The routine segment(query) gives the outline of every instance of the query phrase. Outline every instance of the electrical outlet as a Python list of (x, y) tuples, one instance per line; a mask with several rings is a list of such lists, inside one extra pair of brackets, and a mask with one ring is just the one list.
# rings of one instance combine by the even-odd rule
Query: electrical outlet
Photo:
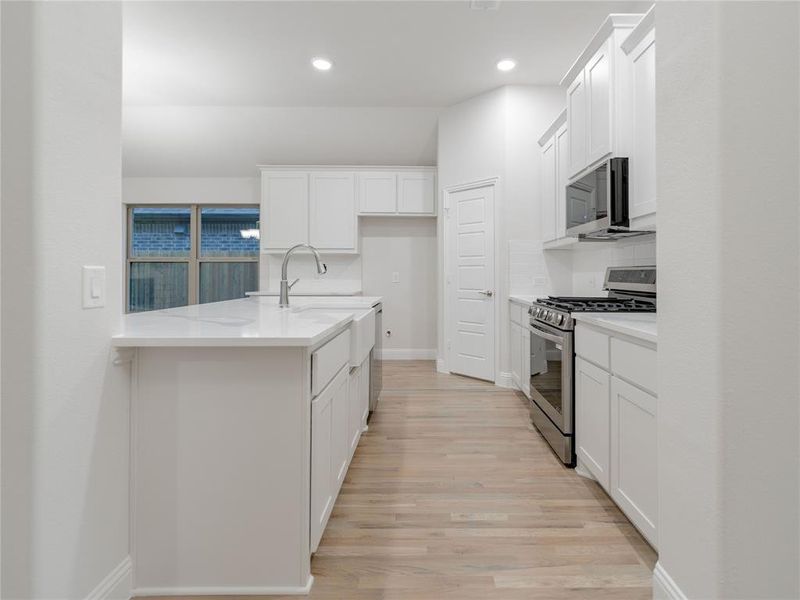
[(400, 276), (399, 272), (392, 272), (392, 283), (399, 283), (400, 281)]

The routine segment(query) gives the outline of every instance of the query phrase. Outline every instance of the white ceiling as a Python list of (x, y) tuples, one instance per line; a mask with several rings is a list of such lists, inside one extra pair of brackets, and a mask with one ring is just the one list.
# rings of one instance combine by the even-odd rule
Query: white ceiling
[[(124, 7), (124, 103), (130, 106), (365, 106), (444, 107), (505, 84), (553, 84), (558, 82), (609, 12), (644, 12), (651, 2), (514, 2), (502, 1), (497, 10), (473, 10), (468, 0), (451, 1), (349, 2), (129, 2)], [(316, 72), (310, 65), (310, 59), (321, 54), (336, 63), (329, 73)], [(501, 73), (494, 67), (498, 59), (512, 56), (519, 64), (513, 72)]]

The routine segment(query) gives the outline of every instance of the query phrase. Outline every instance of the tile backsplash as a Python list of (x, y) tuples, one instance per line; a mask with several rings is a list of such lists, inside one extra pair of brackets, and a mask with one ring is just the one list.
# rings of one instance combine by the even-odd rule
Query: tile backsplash
[(571, 293), (571, 264), (572, 258), (570, 252), (544, 252), (540, 241), (522, 240), (509, 240), (508, 244), (509, 260), (509, 293), (514, 294), (540, 296)]
[(578, 248), (572, 252), (572, 293), (576, 295), (606, 295), (602, 290), (606, 268), (610, 266), (643, 266), (656, 264), (656, 249), (655, 234), (637, 238), (609, 243), (598, 243)]

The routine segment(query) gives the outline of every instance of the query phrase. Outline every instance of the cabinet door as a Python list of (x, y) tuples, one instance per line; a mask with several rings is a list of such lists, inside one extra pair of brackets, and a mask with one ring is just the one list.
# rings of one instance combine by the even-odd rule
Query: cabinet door
[(352, 456), (356, 448), (361, 435), (363, 411), (361, 393), (362, 395), (362, 386), (363, 370), (361, 366), (352, 370), (350, 374), (348, 398), (349, 396), (349, 455)]
[(611, 153), (612, 146), (611, 85), (611, 40), (607, 40), (585, 67), (585, 76), (588, 112), (587, 117), (587, 163), (591, 163)]
[(655, 31), (650, 31), (629, 56), (632, 62), (633, 144), (630, 169), (631, 176), (630, 217), (635, 218), (656, 213), (655, 98)]
[(556, 149), (555, 138), (551, 138), (545, 145), (542, 150), (542, 241), (550, 241), (556, 239), (556, 181), (557, 177), (556, 168)]
[(555, 201), (556, 209), (555, 214), (556, 224), (555, 228), (556, 234), (556, 238), (562, 238), (566, 236), (566, 225), (567, 221), (566, 212), (566, 187), (569, 175), (568, 174), (569, 144), (567, 124), (560, 126), (555, 135), (556, 149), (556, 188)]
[(349, 449), (350, 445), (349, 430), (349, 392), (348, 384), (349, 380), (348, 373), (349, 368), (345, 366), (338, 377), (330, 384), (333, 388), (332, 395), (332, 427), (331, 442), (332, 484), (334, 499), (337, 494), (344, 480), (349, 460)]
[(371, 388), (370, 381), (370, 359), (368, 358), (361, 364), (360, 392), (361, 418), (360, 422), (362, 431), (366, 428), (367, 420), (369, 413), (369, 401)]
[(510, 358), (512, 379), (516, 386), (521, 389), (522, 355), (521, 354), (522, 347), (521, 336), (521, 330), (520, 326), (510, 321)]
[(402, 214), (435, 214), (435, 178), (433, 172), (400, 172), (398, 176), (398, 212)]
[(394, 214), (397, 210), (397, 174), (393, 172), (364, 172), (359, 174), (359, 197), (360, 213), (367, 214)]
[(584, 72), (581, 72), (567, 89), (567, 116), (568, 142), (568, 176), (572, 177), (582, 170), (587, 164), (586, 145), (587, 132), (586, 99), (586, 91), (584, 79)]
[(609, 491), (609, 448), (610, 390), (610, 376), (606, 371), (576, 356), (575, 377), (576, 428), (575, 434), (578, 459), (582, 461), (604, 488)]
[(521, 379), (521, 388), (524, 394), (530, 399), (531, 356), (530, 332), (524, 327), (520, 327), (521, 337)]
[(286, 249), (298, 243), (309, 243), (309, 183), (308, 174), (304, 172), (272, 172), (266, 171), (262, 173), (261, 230), (261, 247), (266, 250), (277, 249)]
[(658, 492), (657, 469), (657, 398), (617, 378), (611, 377), (611, 464), (610, 495), (653, 546), (657, 548)]
[(332, 438), (332, 389), (330, 385), (312, 401), (311, 408), (312, 429), (311, 442), (311, 517), (310, 532), (312, 553), (317, 548), (334, 503), (334, 490), (333, 486), (331, 446)]
[(352, 252), (356, 250), (356, 218), (355, 178), (352, 172), (315, 172), (310, 175), (309, 230), (310, 244), (321, 250)]

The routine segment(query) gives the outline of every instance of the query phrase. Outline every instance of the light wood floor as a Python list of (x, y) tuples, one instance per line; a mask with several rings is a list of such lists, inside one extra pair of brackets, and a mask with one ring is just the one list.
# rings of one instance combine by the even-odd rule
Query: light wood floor
[(551, 599), (574, 598), (609, 599), (650, 598), (654, 552), (598, 486), (562, 466), (528, 420), (527, 401), (521, 394), (466, 378), (435, 373), (433, 361), (385, 362), (384, 394), (355, 455), (312, 566), (315, 582), (312, 599)]
[(357, 450), (318, 551), (311, 562), (315, 581), (311, 599), (411, 599), (415, 600), (470, 599), (650, 599), (654, 552), (598, 486), (563, 467), (529, 422), (526, 399), (520, 394), (470, 379), (436, 373), (432, 361), (385, 362), (383, 397)]

